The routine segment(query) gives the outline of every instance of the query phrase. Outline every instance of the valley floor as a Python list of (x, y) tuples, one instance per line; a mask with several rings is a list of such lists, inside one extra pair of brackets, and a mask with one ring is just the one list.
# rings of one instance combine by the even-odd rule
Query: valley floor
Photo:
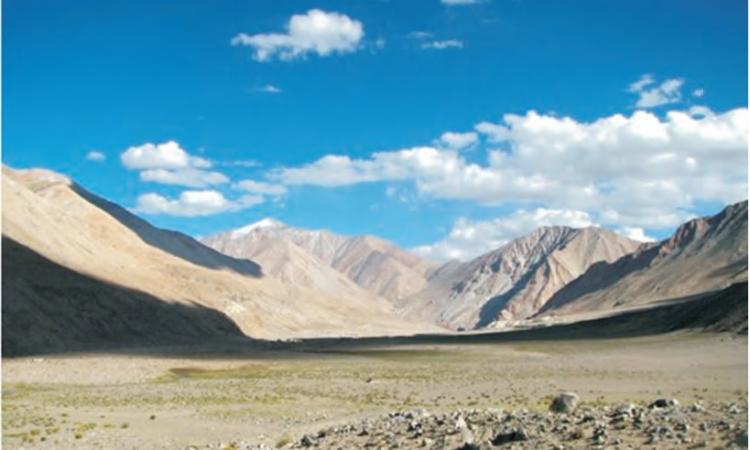
[[(502, 337), (471, 343), (446, 339), (391, 343), (366, 342), (341, 344), (333, 341), (265, 349), (216, 348), (187, 351), (139, 352), (112, 354), (61, 355), (3, 360), (3, 448), (185, 449), (190, 446), (219, 448), (219, 444), (265, 444), (273, 448), (298, 443), (303, 435), (336, 425), (354, 423), (390, 412), (423, 408), (433, 414), (475, 409), (547, 411), (552, 396), (566, 390), (578, 393), (582, 407), (593, 408), (630, 402), (643, 407), (658, 398), (676, 398), (683, 406), (698, 402), (721, 409), (738, 407), (741, 416), (729, 418), (740, 423), (747, 420), (747, 336), (681, 332), (655, 336), (605, 339), (507, 341)], [(630, 448), (656, 448), (639, 441)]]

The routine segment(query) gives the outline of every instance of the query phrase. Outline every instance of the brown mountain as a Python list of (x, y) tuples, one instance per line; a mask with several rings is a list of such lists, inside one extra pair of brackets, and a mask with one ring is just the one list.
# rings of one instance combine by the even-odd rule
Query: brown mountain
[(643, 246), (637, 251), (612, 262), (595, 264), (583, 275), (555, 294), (543, 309), (543, 315), (562, 315), (581, 312), (602, 311), (698, 294), (725, 288), (733, 283), (747, 281), (748, 210), (746, 201), (729, 206), (715, 216), (695, 219), (684, 224), (669, 238), (660, 242)]
[(428, 317), (438, 323), (455, 328), (474, 328), (524, 319), (534, 314), (562, 287), (585, 272), (592, 264), (602, 261), (613, 261), (638, 248), (638, 243), (601, 228), (576, 229), (556, 226), (540, 228), (495, 250), (466, 263), (451, 262), (433, 272), (427, 287), (416, 294), (399, 302), (400, 307), (405, 315), (412, 317)]
[[(346, 237), (324, 230), (307, 230), (291, 227), (272, 219), (264, 219), (253, 224), (231, 231), (207, 237), (201, 241), (207, 245), (223, 253), (239, 258), (255, 258), (265, 266), (272, 267), (279, 273), (297, 265), (297, 258), (317, 261), (346, 277), (361, 288), (370, 293), (391, 300), (402, 298), (418, 291), (426, 286), (428, 274), (436, 265), (401, 249), (386, 241), (370, 236)], [(276, 245), (296, 248), (294, 253), (266, 255), (261, 252), (263, 248)], [(327, 283), (322, 277), (318, 282)]]
[(304, 336), (406, 333), (421, 329), (419, 323), (401, 321), (393, 313), (391, 303), (375, 296), (366, 297), (341, 289), (321, 291), (293, 283), (286, 283), (265, 273), (257, 263), (224, 255), (183, 234), (159, 229), (116, 205), (94, 195), (59, 174), (39, 169), (18, 171), (3, 167), (3, 238), (9, 245), (3, 256), (3, 337), (6, 353), (48, 351), (56, 341), (66, 349), (102, 346), (117, 343), (130, 345), (229, 335), (268, 338)]

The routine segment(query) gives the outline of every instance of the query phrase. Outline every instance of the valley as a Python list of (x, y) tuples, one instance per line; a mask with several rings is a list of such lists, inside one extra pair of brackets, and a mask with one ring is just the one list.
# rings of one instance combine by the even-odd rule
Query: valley
[[(103, 354), (79, 354), (11, 359), (3, 362), (3, 448), (52, 449), (82, 448), (157, 449), (220, 448), (287, 448), (299, 444), (305, 435), (316, 436), (320, 430), (376, 419), (393, 412), (426, 410), (431, 417), (461, 411), (469, 421), (470, 411), (520, 412), (524, 410), (554, 419), (548, 409), (551, 399), (563, 390), (579, 394), (581, 410), (632, 403), (644, 408), (658, 398), (675, 398), (687, 409), (696, 402), (733, 425), (734, 429), (704, 433), (699, 430), (700, 422), (712, 423), (708, 417), (689, 417), (690, 439), (696, 444), (706, 440), (709, 449), (734, 441), (747, 419), (747, 336), (682, 333), (638, 337), (509, 341), (497, 333), (473, 344), (447, 338), (390, 343), (342, 341), (289, 344), (268, 348), (205, 345), (188, 348), (135, 349)], [(612, 429), (609, 437), (628, 443), (619, 448), (685, 448), (678, 442), (669, 440), (646, 446), (649, 436)], [(438, 442), (422, 447), (422, 439), (406, 433), (393, 436), (402, 448), (444, 448)], [(536, 448), (541, 439), (562, 442), (555, 433), (537, 431), (528, 419), (529, 448)], [(463, 446), (461, 434), (454, 434), (455, 416), (446, 428), (446, 449)], [(564, 442), (566, 448), (591, 448), (591, 429), (578, 439)], [(384, 439), (374, 448), (389, 448), (387, 434), (372, 434), (362, 439)], [(723, 412), (734, 404), (736, 415)], [(357, 432), (345, 435), (355, 439)]]
[[(431, 262), (374, 236), (343, 236), (324, 230), (304, 230), (270, 219), (200, 239), (155, 227), (137, 215), (84, 189), (67, 177), (43, 169), (19, 170), (3, 167), (3, 447), (31, 449), (124, 449), (415, 448), (454, 449), (483, 448), (726, 448), (747, 443), (747, 201), (730, 205), (714, 216), (689, 220), (663, 241), (642, 244), (601, 228), (542, 227), (468, 261)], [(579, 402), (564, 414), (549, 411), (554, 398), (568, 392)]]

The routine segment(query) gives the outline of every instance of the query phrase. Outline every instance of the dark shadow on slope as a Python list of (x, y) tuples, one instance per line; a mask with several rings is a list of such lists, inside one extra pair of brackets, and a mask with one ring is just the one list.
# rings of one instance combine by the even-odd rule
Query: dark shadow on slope
[(225, 341), (248, 344), (252, 341), (244, 335), (235, 323), (221, 312), (196, 304), (191, 305), (171, 303), (140, 291), (105, 282), (71, 270), (48, 259), (8, 237), (2, 236), (2, 357), (77, 351), (109, 351), (124, 348), (137, 348), (146, 349), (159, 346), (200, 344), (209, 341)]
[(526, 271), (522, 278), (518, 282), (514, 284), (512, 288), (504, 293), (494, 297), (483, 304), (479, 312), (479, 318), (473, 328), (478, 329), (488, 326), (498, 318), (498, 314), (502, 311), (510, 300), (518, 293), (526, 289), (529, 283), (541, 266), (545, 264), (545, 260), (541, 260), (536, 264)]
[(647, 268), (659, 253), (661, 246), (655, 245), (649, 248), (626, 255), (612, 262), (602, 261), (593, 264), (581, 275), (556, 292), (545, 304), (538, 313), (541, 313), (559, 307), (593, 292), (605, 290), (630, 274), (638, 271)]
[(261, 266), (251, 260), (234, 258), (223, 254), (199, 242), (190, 236), (174, 231), (160, 229), (131, 213), (124, 208), (103, 198), (89, 192), (76, 184), (72, 182), (71, 187), (77, 194), (114, 218), (137, 234), (146, 243), (191, 263), (212, 269), (227, 269), (245, 275), (256, 277), (263, 277)]
[(748, 311), (748, 283), (744, 282), (735, 284), (723, 290), (704, 294), (698, 298), (592, 320), (514, 331), (451, 335), (420, 335), (408, 337), (357, 338), (347, 339), (310, 339), (287, 345), (290, 350), (319, 352), (327, 353), (327, 349), (339, 350), (374, 346), (431, 345), (492, 344), (533, 341), (611, 339), (651, 336), (686, 330), (700, 332), (724, 332), (747, 335)]

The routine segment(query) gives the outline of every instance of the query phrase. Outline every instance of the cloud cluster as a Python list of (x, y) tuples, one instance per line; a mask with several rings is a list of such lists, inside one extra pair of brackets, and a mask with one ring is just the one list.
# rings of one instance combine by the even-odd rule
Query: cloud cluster
[(684, 83), (684, 79), (676, 78), (668, 79), (657, 85), (655, 80), (651, 74), (643, 74), (640, 79), (629, 86), (629, 92), (639, 95), (636, 104), (636, 108), (651, 108), (674, 103), (681, 101), (682, 97), (681, 89)]
[(232, 186), (236, 189), (242, 190), (250, 194), (273, 196), (280, 196), (287, 193), (287, 188), (282, 185), (263, 182), (249, 179), (245, 179), (238, 182)]
[(477, 132), (466, 132), (462, 133), (452, 132), (444, 132), (436, 142), (439, 147), (456, 150), (467, 148), (477, 143), (479, 139)]
[(538, 208), (534, 210), (518, 210), (514, 213), (505, 217), (483, 221), (472, 221), (463, 217), (458, 219), (447, 236), (434, 244), (421, 246), (411, 249), (416, 253), (430, 259), (441, 261), (457, 259), (466, 260), (495, 249), (518, 237), (529, 233), (541, 226), (568, 226), (576, 228), (582, 228), (596, 225), (588, 213), (581, 211)]
[(242, 32), (231, 39), (231, 46), (248, 46), (254, 50), (254, 59), (260, 62), (269, 61), (276, 57), (283, 61), (290, 61), (304, 57), (308, 54), (313, 53), (323, 57), (336, 53), (349, 53), (357, 50), (364, 35), (362, 23), (347, 16), (336, 12), (327, 12), (317, 9), (313, 9), (304, 14), (293, 15), (289, 20), (284, 33), (273, 33), (249, 35)]
[(230, 200), (224, 197), (222, 193), (214, 190), (203, 190), (195, 191), (189, 190), (181, 193), (177, 198), (173, 199), (154, 193), (149, 193), (139, 196), (134, 210), (139, 213), (152, 214), (163, 214), (186, 217), (204, 216), (233, 211), (238, 211), (263, 202), (263, 197), (251, 195), (242, 196), (237, 200)]
[(220, 172), (208, 170), (212, 167), (212, 163), (206, 159), (191, 155), (186, 151), (175, 141), (170, 141), (160, 144), (146, 143), (142, 145), (130, 147), (120, 155), (121, 162), (127, 169), (138, 170), (142, 181), (197, 188), (226, 183), (230, 179)]
[[(120, 156), (121, 162), (126, 168), (139, 171), (140, 181), (169, 185), (175, 185), (193, 188), (201, 188), (229, 183), (231, 179), (222, 173), (210, 170), (212, 161), (191, 155), (176, 142), (169, 141), (161, 144), (148, 143), (128, 148)], [(147, 193), (138, 197), (135, 211), (148, 214), (162, 214), (187, 217), (203, 216), (242, 210), (261, 203), (268, 197), (276, 199), (286, 194), (286, 187), (248, 179), (232, 184), (233, 189), (245, 191), (238, 199), (228, 199), (219, 191), (211, 189), (183, 191), (177, 198), (171, 199), (154, 192)], [(259, 165), (255, 160), (225, 162), (226, 166), (253, 167)]]
[(286, 185), (313, 185), (333, 187), (358, 183), (385, 181), (412, 181), (420, 194), (434, 198), (472, 201), (487, 204), (542, 204), (551, 209), (586, 211), (599, 222), (607, 226), (654, 229), (672, 227), (689, 218), (696, 203), (704, 201), (733, 202), (746, 198), (747, 180), (748, 109), (740, 108), (717, 115), (708, 110), (699, 116), (682, 111), (671, 111), (663, 118), (646, 111), (637, 111), (629, 116), (618, 114), (588, 122), (530, 111), (524, 115), (506, 114), (500, 123), (482, 122), (474, 128), (490, 146), (485, 164), (468, 162), (457, 149), (446, 147), (420, 147), (373, 153), (369, 158), (355, 159), (342, 155), (327, 155), (307, 165), (277, 169), (268, 174), (274, 181)]

